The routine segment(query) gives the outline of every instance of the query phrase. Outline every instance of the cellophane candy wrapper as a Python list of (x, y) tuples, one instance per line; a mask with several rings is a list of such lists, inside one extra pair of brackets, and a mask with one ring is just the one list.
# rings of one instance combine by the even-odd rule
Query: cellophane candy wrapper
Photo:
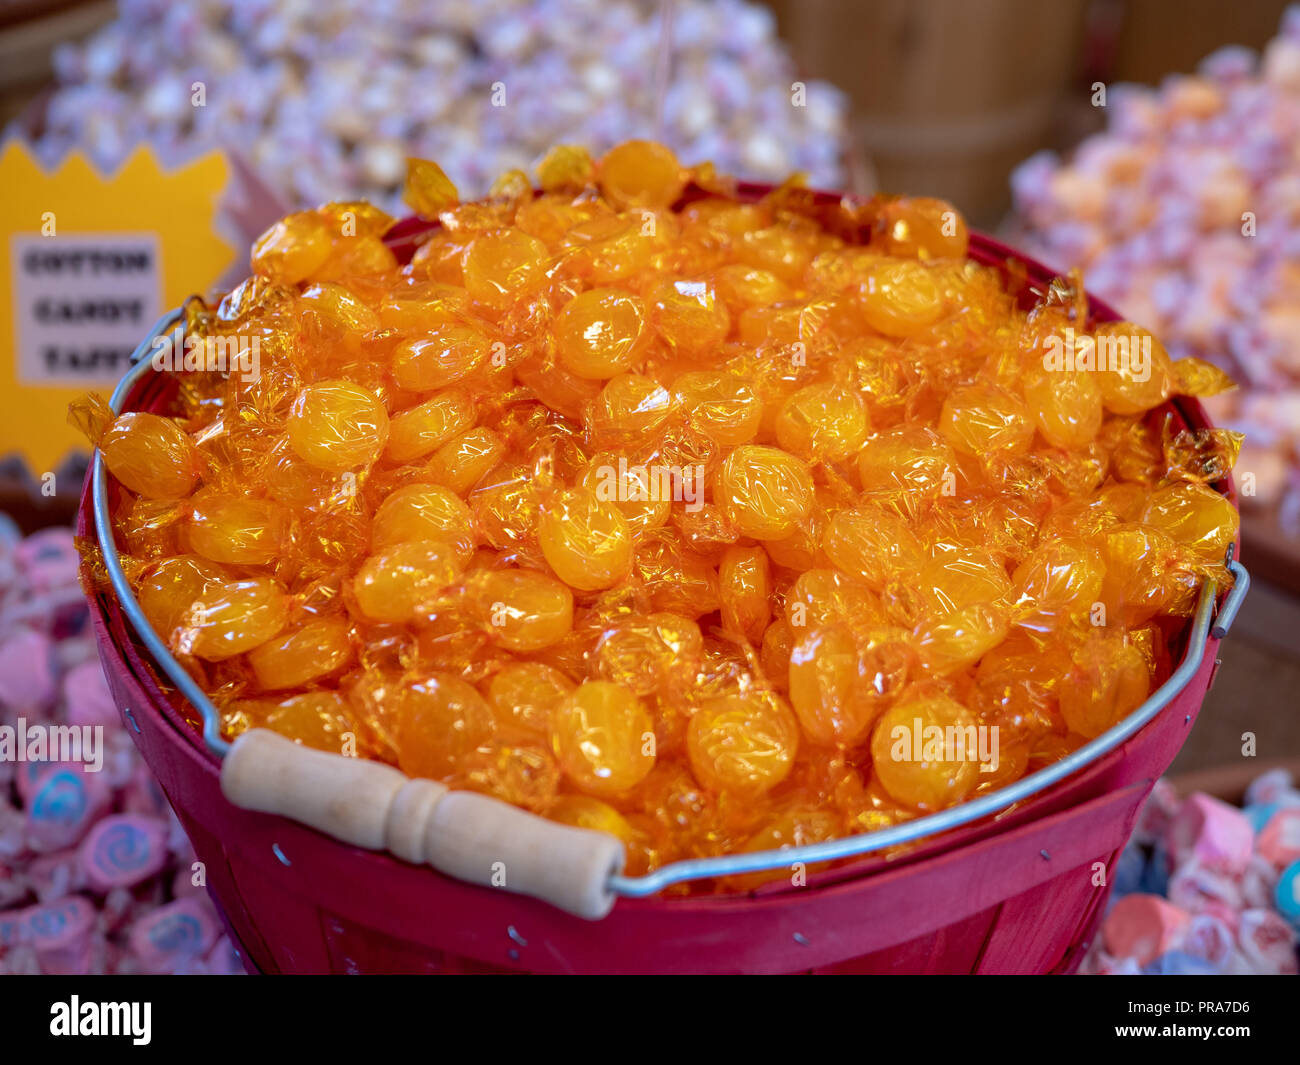
[[(1080, 277), (1063, 278), (1022, 302), (1012, 274), (968, 260), (968, 228), (951, 205), (927, 198), (819, 199), (797, 176), (751, 202), (712, 164), (686, 168), (665, 144), (632, 139), (597, 157), (573, 145), (553, 148), (530, 175), (506, 172), (485, 199), (467, 201), (437, 162), (409, 160), (404, 198), (426, 224), (407, 263), (382, 240), (393, 220), (369, 203), (334, 203), (283, 217), (252, 245), (251, 276), (216, 302), (187, 304), (188, 350), (167, 364), (178, 391), (167, 408), (114, 415), (92, 396), (72, 409), (112, 475), (112, 518), (125, 572), (148, 622), (211, 698), (229, 740), (256, 726), (340, 755), (371, 758), (623, 840), (634, 873), (672, 861), (815, 842), (899, 823), (1005, 786), (1099, 736), (1139, 706), (1172, 672), (1171, 652), (1209, 577), (1224, 588), (1239, 516), (1220, 490), (1241, 445), (1236, 433), (1183, 427), (1165, 402), (1232, 387), (1213, 366), (1172, 357), (1137, 323), (1092, 324)], [(748, 889), (761, 875), (694, 885), (691, 890)]]

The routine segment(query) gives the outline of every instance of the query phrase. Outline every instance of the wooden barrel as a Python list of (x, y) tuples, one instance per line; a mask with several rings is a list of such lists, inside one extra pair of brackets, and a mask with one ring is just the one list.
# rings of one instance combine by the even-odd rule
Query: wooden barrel
[(866, 0), (772, 0), (783, 35), (803, 76), (828, 79), (851, 95), (855, 138), (870, 164), (877, 188), (863, 190), (939, 196), (953, 201), (975, 224), (992, 226), (1009, 205), (1008, 174), (1018, 162), (1048, 142), (1059, 104), (1076, 71), (1083, 31), (1085, 0)]

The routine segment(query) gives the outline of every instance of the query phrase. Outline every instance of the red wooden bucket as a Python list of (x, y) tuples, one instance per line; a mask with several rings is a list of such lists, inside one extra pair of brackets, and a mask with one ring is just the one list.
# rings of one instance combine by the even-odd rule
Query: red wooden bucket
[[(1211, 633), (1185, 687), (1142, 730), (1056, 785), (1000, 813), (886, 855), (870, 854), (809, 872), (805, 887), (774, 881), (747, 895), (621, 897), (607, 917), (591, 923), (539, 900), (468, 884), (381, 853), (352, 847), (287, 819), (236, 808), (223, 797), (219, 762), (164, 694), (148, 656), (112, 595), (92, 596), (91, 615), (104, 667), (125, 722), (192, 840), (213, 894), (252, 969), (270, 973), (514, 972), (915, 973), (1064, 973), (1076, 968), (1102, 914), (1109, 887), (1098, 869), (1112, 869), (1147, 794), (1181, 748), (1214, 676), (1218, 639)], [(985, 264), (1022, 260), (1032, 283), (1045, 284), (1052, 273), (986, 237), (974, 235), (970, 255)], [(159, 409), (168, 397), (167, 379), (150, 375), (127, 397), (126, 409)], [(1199, 403), (1180, 397), (1168, 406), (1192, 428), (1209, 424)], [(94, 536), (89, 479), (77, 515), (80, 536)], [(1092, 302), (1097, 321), (1119, 317), (1104, 304)], [(1188, 632), (1171, 651), (1176, 660), (1188, 653)], [(398, 242), (412, 230), (405, 224), (391, 234)], [(1231, 480), (1216, 486), (1235, 501)]]

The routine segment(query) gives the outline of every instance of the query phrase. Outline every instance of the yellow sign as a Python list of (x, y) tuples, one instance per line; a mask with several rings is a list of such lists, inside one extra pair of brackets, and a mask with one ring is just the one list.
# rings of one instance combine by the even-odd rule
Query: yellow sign
[(85, 440), (66, 423), (67, 403), (89, 389), (109, 390), (126, 369), (130, 355), (162, 312), (211, 287), (231, 263), (235, 252), (216, 232), (217, 204), (230, 176), (227, 161), (216, 151), (174, 171), (164, 171), (148, 146), (137, 149), (116, 173), (104, 177), (81, 154), (70, 155), (54, 172), (45, 171), (22, 143), (11, 140), (0, 155), (0, 238), (0, 433), (0, 460), (18, 453), (37, 481), (75, 450), (85, 450)]

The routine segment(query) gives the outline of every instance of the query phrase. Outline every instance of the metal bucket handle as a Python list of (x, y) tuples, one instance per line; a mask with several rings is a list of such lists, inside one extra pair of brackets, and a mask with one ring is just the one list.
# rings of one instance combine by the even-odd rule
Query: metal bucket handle
[[(975, 822), (1043, 792), (1134, 736), (1185, 688), (1199, 668), (1209, 639), (1227, 636), (1251, 581), (1229, 545), (1225, 562), (1236, 581), (1216, 613), (1217, 582), (1204, 580), (1182, 660), (1166, 682), (1124, 720), (1055, 763), (981, 797), (902, 824), (824, 842), (760, 852), (675, 861), (642, 876), (623, 876), (623, 844), (608, 834), (561, 825), (495, 799), (471, 792), (450, 792), (437, 782), (409, 778), (393, 767), (305, 748), (264, 729), (250, 729), (231, 744), (222, 737), (219, 712), (144, 617), (123, 571), (112, 532), (105, 465), (97, 448), (92, 459), (93, 522), (112, 587), (130, 624), (161, 669), (202, 716), (204, 744), (222, 763), (222, 790), (233, 805), (289, 817), (343, 841), (431, 866), (458, 878), (538, 897), (581, 917), (596, 920), (609, 912), (617, 897), (647, 897), (677, 883), (851, 858), (916, 841)], [(183, 308), (162, 316), (132, 356), (133, 364), (115, 388), (109, 406), (118, 414), (131, 390), (154, 367), (149, 356), (157, 338), (174, 331), (183, 340)]]

